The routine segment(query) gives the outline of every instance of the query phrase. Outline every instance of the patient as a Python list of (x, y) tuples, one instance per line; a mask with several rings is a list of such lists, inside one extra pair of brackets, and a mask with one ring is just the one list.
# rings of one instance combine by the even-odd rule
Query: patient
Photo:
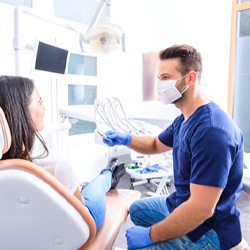
[[(37, 89), (34, 84), (33, 80), (24, 77), (10, 76), (0, 76), (0, 105), (4, 112), (9, 125), (12, 138), (11, 148), (1, 158), (6, 159), (19, 158), (33, 162), (45, 169), (53, 175), (87, 207), (95, 222), (97, 231), (102, 224), (105, 217), (106, 207), (106, 192), (116, 187), (120, 179), (125, 173), (125, 164), (118, 165), (118, 160), (114, 159), (103, 169), (99, 175), (86, 185), (82, 186), (78, 181), (69, 163), (63, 158), (58, 159), (48, 158), (49, 152), (44, 140), (39, 133), (44, 127), (43, 119), (45, 112), (42, 99)], [(40, 141), (43, 151), (40, 155), (32, 156), (32, 151), (36, 138)]]

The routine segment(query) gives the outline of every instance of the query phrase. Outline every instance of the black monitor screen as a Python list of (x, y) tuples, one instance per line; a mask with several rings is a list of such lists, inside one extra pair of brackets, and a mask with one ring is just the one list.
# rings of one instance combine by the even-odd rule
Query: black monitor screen
[(68, 51), (64, 49), (44, 43), (39, 41), (36, 57), (35, 65), (35, 69), (38, 70), (46, 71), (55, 73), (64, 74), (65, 72), (66, 67), (67, 63)]

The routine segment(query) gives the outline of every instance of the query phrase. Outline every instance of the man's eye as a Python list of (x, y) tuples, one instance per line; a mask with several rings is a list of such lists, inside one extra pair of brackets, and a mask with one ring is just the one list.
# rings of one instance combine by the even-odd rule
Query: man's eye
[(170, 76), (166, 75), (162, 75), (164, 76), (160, 76), (160, 80), (166, 80), (170, 79)]

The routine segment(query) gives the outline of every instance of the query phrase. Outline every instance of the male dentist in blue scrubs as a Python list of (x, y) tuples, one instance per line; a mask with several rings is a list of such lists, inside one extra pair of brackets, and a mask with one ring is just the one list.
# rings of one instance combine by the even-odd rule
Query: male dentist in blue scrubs
[(176, 118), (173, 123), (156, 137), (150, 136), (141, 136), (111, 131), (104, 133), (113, 141), (103, 140), (108, 146), (124, 145), (142, 154), (159, 154), (173, 149), (174, 181), (175, 191), (168, 196), (159, 196), (144, 198), (134, 202), (130, 208), (130, 217), (135, 225), (126, 231), (128, 249), (196, 249), (220, 249), (227, 250), (233, 248), (241, 242), (242, 238), (239, 212), (236, 206), (236, 202), (240, 196), (242, 191), (243, 159), (243, 135), (233, 120), (216, 104), (205, 96), (200, 89), (200, 80), (202, 72), (202, 60), (201, 55), (193, 46), (184, 45), (174, 45), (164, 50), (159, 53), (160, 61), (158, 68), (158, 94), (164, 104), (173, 104), (181, 111), (181, 115)]

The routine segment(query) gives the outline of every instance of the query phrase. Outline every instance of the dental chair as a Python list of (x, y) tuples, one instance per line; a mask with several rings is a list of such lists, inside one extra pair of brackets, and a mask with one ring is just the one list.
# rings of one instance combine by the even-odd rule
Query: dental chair
[[(128, 216), (128, 209), (131, 203), (140, 197), (140, 192), (131, 190), (120, 189), (116, 190), (110, 190), (106, 195), (107, 207), (105, 220), (101, 228), (96, 232), (95, 224), (86, 207), (56, 179), (49, 173), (42, 168), (31, 162), (19, 159), (10, 159), (8, 160), (0, 160), (0, 245), (0, 249), (23, 250), (51, 250), (55, 249), (66, 250), (111, 250), (114, 242), (119, 232), (121, 226)], [(2, 109), (0, 107), (0, 159), (3, 154), (7, 152), (11, 144), (11, 134)]]

